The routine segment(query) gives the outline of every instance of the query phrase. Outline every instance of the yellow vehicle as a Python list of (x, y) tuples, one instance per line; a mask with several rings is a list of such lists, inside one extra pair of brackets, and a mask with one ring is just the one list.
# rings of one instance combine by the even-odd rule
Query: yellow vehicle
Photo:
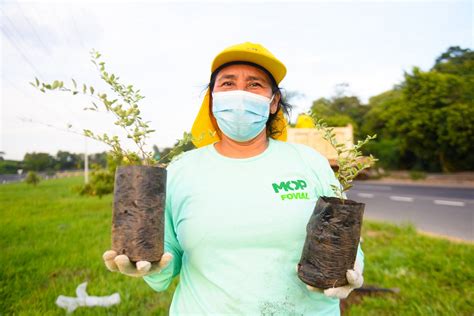
[[(336, 160), (337, 162), (337, 151), (331, 146), (329, 142), (324, 139), (322, 131), (316, 129), (310, 116), (302, 113), (298, 118), (294, 128), (289, 128), (287, 141), (291, 142), (304, 144), (315, 149), (329, 160), (331, 167), (337, 167)], [(349, 149), (354, 145), (353, 132), (353, 126), (349, 124), (344, 127), (333, 127), (337, 142), (345, 144)]]

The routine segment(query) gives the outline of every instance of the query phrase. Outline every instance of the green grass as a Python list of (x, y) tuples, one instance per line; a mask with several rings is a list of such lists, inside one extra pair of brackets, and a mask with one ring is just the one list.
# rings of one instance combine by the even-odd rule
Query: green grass
[(362, 304), (352, 306), (348, 315), (473, 315), (474, 311), (474, 245), (457, 243), (446, 240), (424, 236), (417, 233), (412, 225), (398, 226), (365, 221), (363, 228), (363, 246), (366, 267), (364, 272), (365, 284), (375, 285), (387, 288), (399, 288), (401, 293), (394, 295), (383, 295), (376, 297), (364, 297)]
[(102, 198), (82, 197), (71, 191), (72, 186), (80, 184), (83, 180), (77, 177), (43, 181), (36, 187), (30, 187), (23, 183), (0, 185), (0, 248), (2, 252), (0, 256), (0, 314), (37, 315), (64, 315), (65, 311), (54, 304), (58, 295), (76, 296), (75, 289), (81, 282), (88, 281), (87, 291), (89, 295), (101, 296), (119, 292), (122, 300), (120, 304), (110, 308), (78, 308), (73, 315), (141, 315), (145, 314), (166, 315), (175, 284), (167, 292), (159, 293), (153, 291), (141, 278), (136, 279), (109, 272), (103, 264), (101, 256), (104, 251), (110, 248), (111, 215), (112, 201), (111, 195)]
[[(136, 279), (109, 272), (103, 265), (101, 257), (103, 251), (110, 247), (110, 236), (112, 199), (111, 195), (101, 198), (81, 197), (71, 191), (72, 186), (82, 183), (81, 177), (43, 181), (36, 187), (30, 187), (23, 183), (0, 185), (0, 314), (35, 315), (64, 315), (65, 311), (54, 305), (58, 295), (75, 296), (75, 287), (86, 280), (89, 295), (108, 295), (119, 291), (122, 302), (118, 305), (107, 309), (98, 307), (77, 309), (73, 315), (166, 315), (176, 282), (166, 292), (158, 293), (150, 289), (142, 279)], [(470, 315), (474, 314), (472, 283), (474, 279), (474, 244), (460, 244), (419, 235), (412, 226), (396, 226), (365, 221), (363, 231), (363, 247), (366, 257), (365, 279), (367, 284), (400, 289), (399, 295), (366, 296), (360, 304), (350, 306), (349, 315)]]

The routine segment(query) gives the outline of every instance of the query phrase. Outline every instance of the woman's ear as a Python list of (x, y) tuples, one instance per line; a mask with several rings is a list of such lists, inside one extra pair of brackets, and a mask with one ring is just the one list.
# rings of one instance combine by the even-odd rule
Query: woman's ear
[(277, 112), (279, 103), (280, 101), (281, 96), (279, 92), (277, 92), (274, 97), (270, 105), (270, 112), (271, 114), (275, 114)]

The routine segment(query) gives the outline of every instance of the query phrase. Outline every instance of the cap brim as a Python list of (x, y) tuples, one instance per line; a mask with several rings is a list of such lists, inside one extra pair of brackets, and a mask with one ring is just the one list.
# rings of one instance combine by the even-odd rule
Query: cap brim
[(211, 68), (212, 73), (220, 66), (230, 62), (239, 61), (251, 62), (263, 67), (271, 73), (275, 80), (278, 85), (286, 75), (286, 67), (278, 60), (274, 58), (260, 54), (253, 53), (245, 50), (232, 50), (234, 51), (223, 52), (216, 57), (213, 62)]

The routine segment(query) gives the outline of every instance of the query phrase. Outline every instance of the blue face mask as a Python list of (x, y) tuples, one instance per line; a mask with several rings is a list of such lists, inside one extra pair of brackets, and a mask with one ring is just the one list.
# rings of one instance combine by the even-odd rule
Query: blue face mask
[(217, 92), (212, 94), (212, 111), (220, 129), (226, 136), (236, 141), (241, 142), (247, 141), (255, 137), (262, 132), (266, 125), (269, 115), (271, 99), (260, 95), (240, 90), (232, 90), (234, 91)]

